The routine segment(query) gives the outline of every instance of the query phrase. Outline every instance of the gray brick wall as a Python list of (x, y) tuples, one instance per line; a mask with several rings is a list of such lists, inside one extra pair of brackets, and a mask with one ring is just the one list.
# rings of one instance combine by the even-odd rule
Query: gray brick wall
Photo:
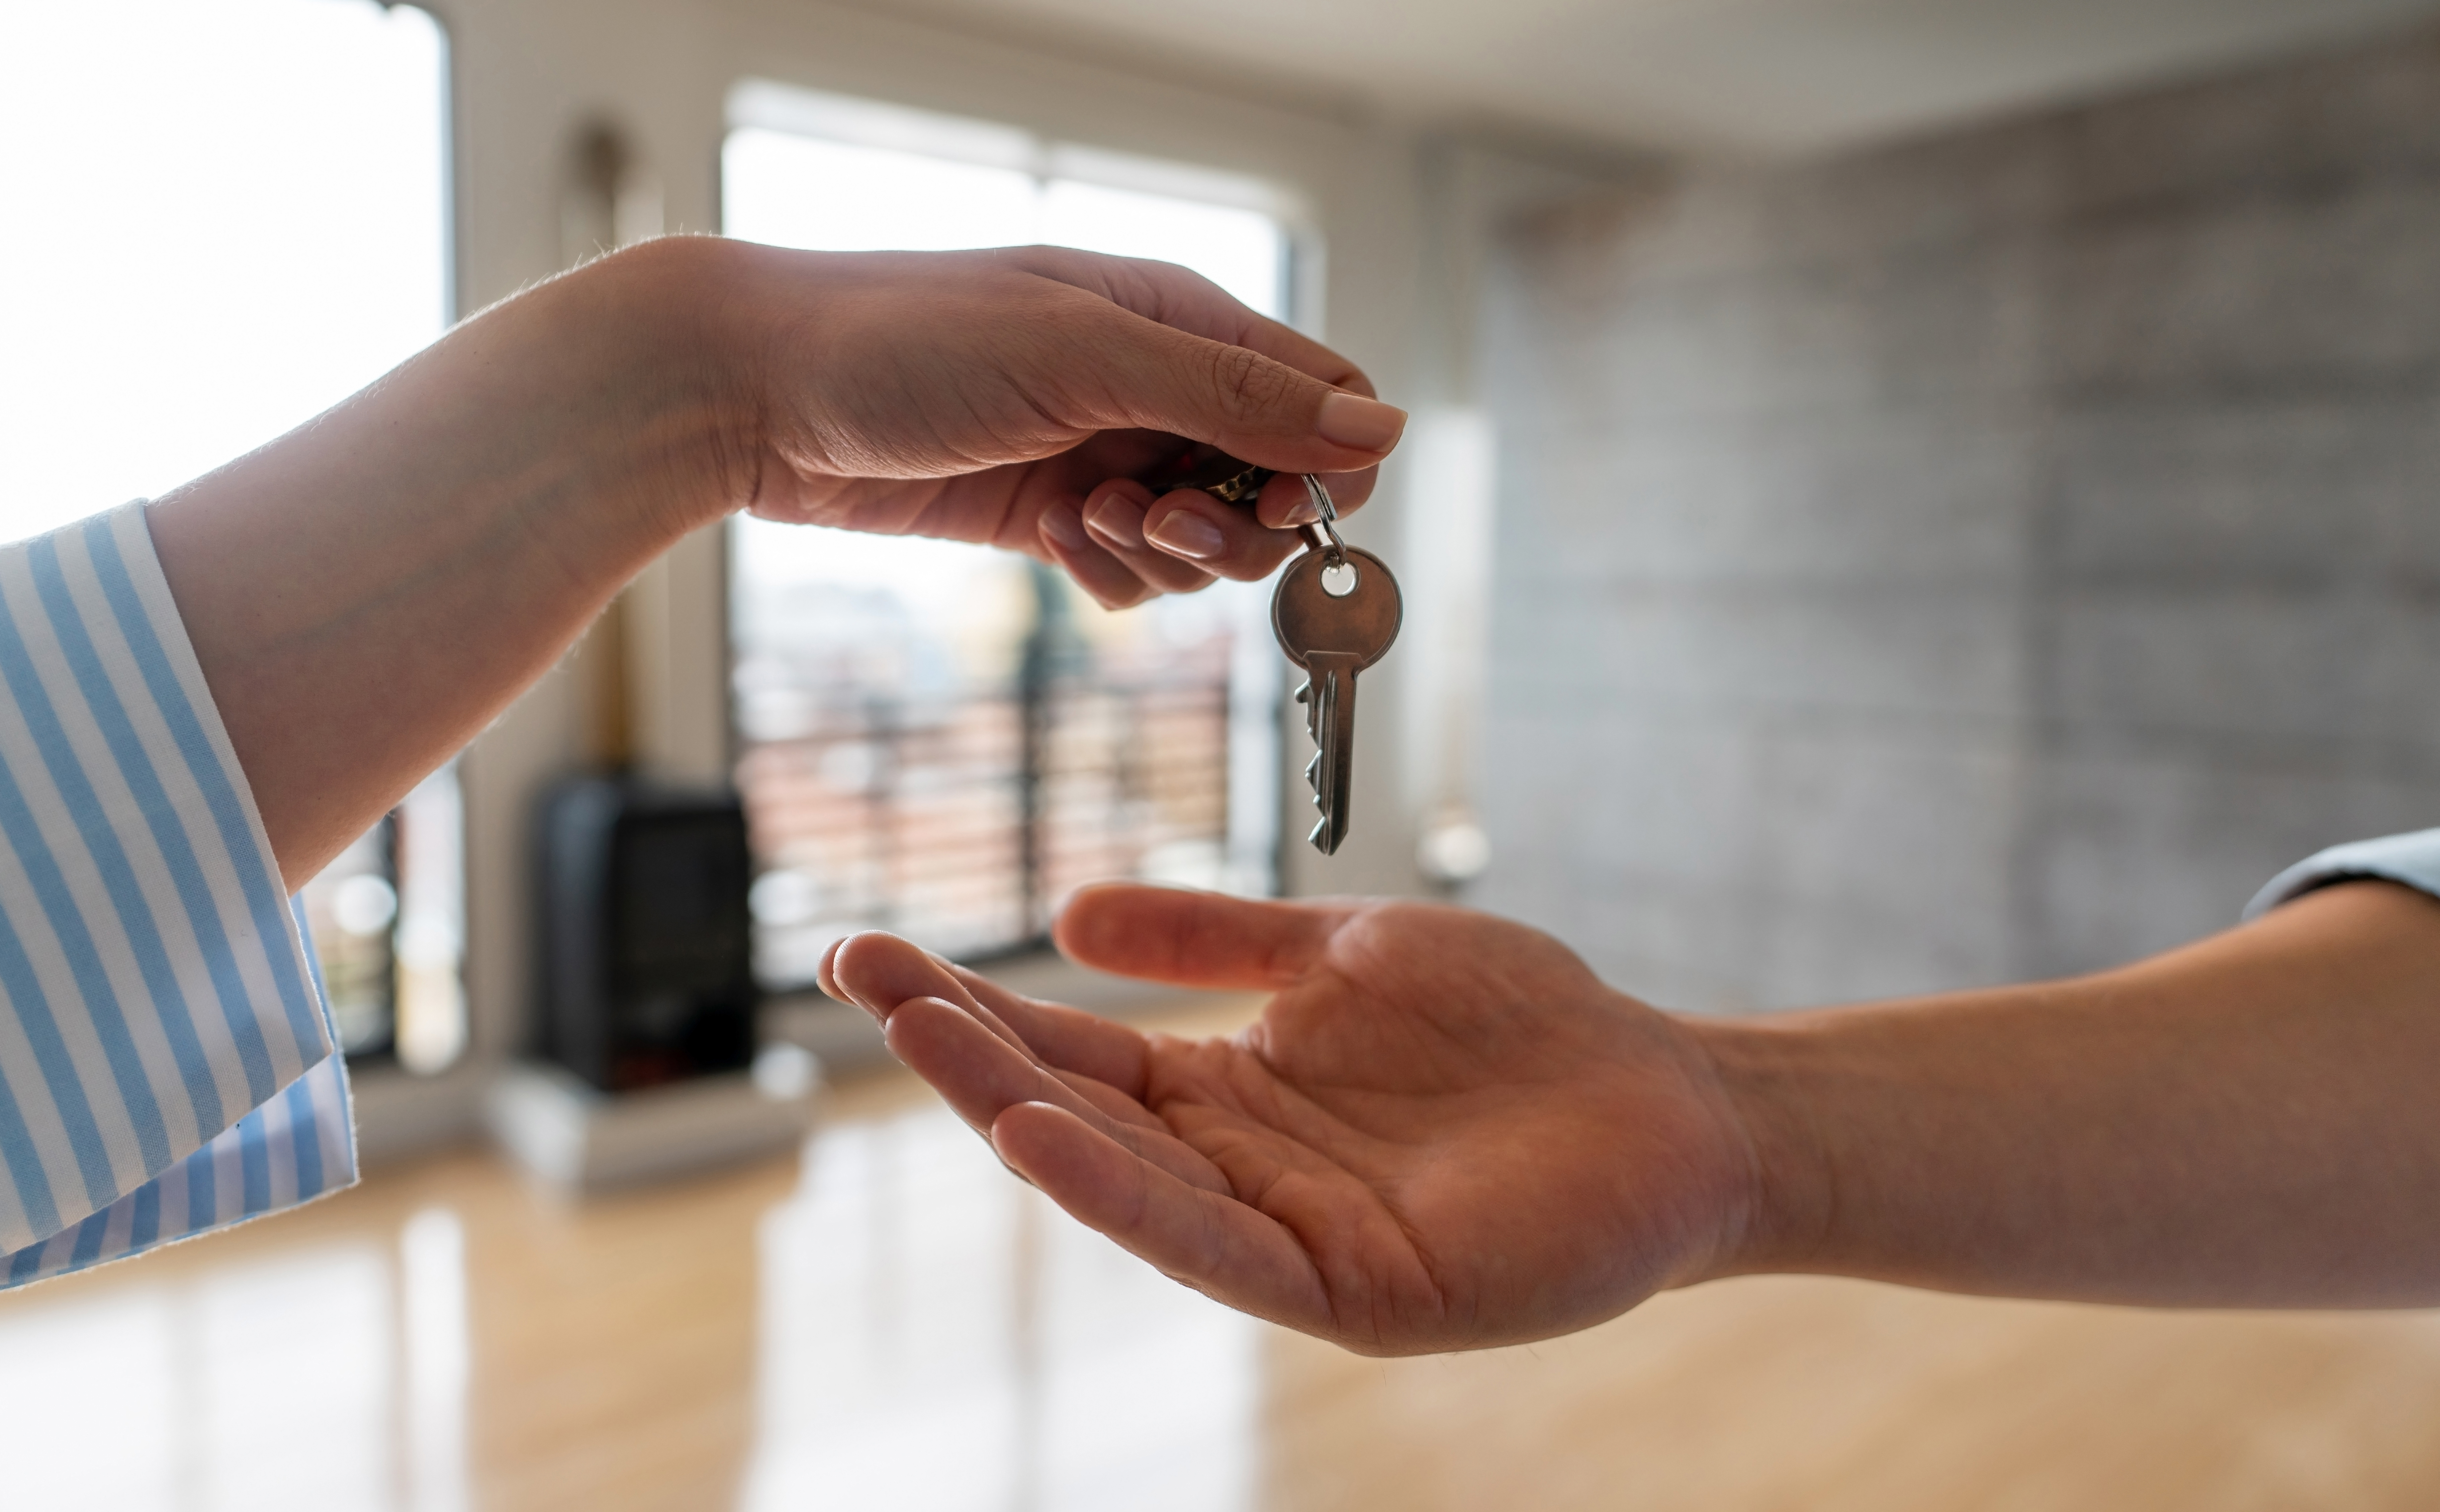
[(1555, 930), (1619, 984), (1673, 1004), (1737, 1009), (1925, 990), (2107, 966), (2225, 925), (2269, 874), (2327, 842), (2440, 823), (2440, 32), (2359, 52), (1799, 168), (1675, 168), (1511, 228), (1493, 268), (1481, 358), (1503, 444), (1494, 644), (1496, 783), (1482, 797), (1497, 853), (1473, 899)]

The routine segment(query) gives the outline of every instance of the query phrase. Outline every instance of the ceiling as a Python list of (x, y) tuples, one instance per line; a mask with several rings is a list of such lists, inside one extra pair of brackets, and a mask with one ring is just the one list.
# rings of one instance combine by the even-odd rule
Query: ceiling
[(1622, 148), (1693, 149), (1783, 154), (1821, 151), (2347, 42), (2440, 12), (2440, 0), (937, 0), (933, 8), (1157, 56), (1193, 59), (1197, 75), (1240, 68), (1283, 88), (1328, 91), (1408, 118), (1476, 120)]

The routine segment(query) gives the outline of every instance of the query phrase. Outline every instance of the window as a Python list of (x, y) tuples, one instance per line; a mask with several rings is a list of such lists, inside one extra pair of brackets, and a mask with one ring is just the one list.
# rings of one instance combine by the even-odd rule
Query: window
[[(17, 539), (179, 484), (266, 441), (357, 389), (439, 335), (449, 319), (445, 44), (429, 14), (356, 0), (81, 0), (0, 9), (0, 200), (12, 214), (0, 252), (0, 451), (9, 469), (0, 490), (0, 539)], [(453, 1057), (465, 1033), (456, 970), (459, 868), (453, 784), (444, 774), (306, 889), (308, 910), (350, 1051), (398, 1050), (410, 1064), (434, 1067)]]
[[(1236, 583), (1117, 614), (1103, 613), (1055, 571), (1014, 555), (960, 543), (869, 537), (747, 520), (734, 526), (731, 591), (741, 784), (754, 827), (758, 970), (775, 987), (806, 983), (830, 942), (860, 927), (889, 927), (942, 952), (970, 958), (1038, 943), (1057, 897), (1085, 881), (1121, 875), (1267, 892), (1273, 867), (1277, 677), (1259, 590)], [(1258, 311), (1284, 316), (1292, 241), (1283, 206), (1265, 185), (1229, 175), (1046, 141), (1014, 128), (755, 82), (735, 91), (722, 168), (725, 229), (747, 240), (818, 250), (935, 250), (1042, 242), (1175, 261), (1203, 273)]]
[(459, 967), (463, 923), (463, 820), (455, 768), (443, 768), (417, 787), (389, 816), (359, 839), (305, 886), (302, 896), (325, 987), (344, 1046), (355, 1058), (391, 1053), (411, 1071), (437, 1071), (453, 1062), (464, 1045), (467, 1024)]

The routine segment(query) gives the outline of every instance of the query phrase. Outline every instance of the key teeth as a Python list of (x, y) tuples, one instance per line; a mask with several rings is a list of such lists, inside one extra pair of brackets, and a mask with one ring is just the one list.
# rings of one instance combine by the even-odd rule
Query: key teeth
[(1324, 766), (1327, 743), (1321, 727), (1323, 699), (1316, 685), (1318, 680), (1309, 673), (1307, 681), (1296, 690), (1295, 700), (1306, 707), (1309, 733), (1318, 748), (1305, 768), (1304, 776), (1313, 792), (1312, 803), (1320, 812), (1320, 818), (1307, 837), (1309, 843), (1323, 855), (1335, 855), (1338, 843), (1332, 809), (1324, 797)]

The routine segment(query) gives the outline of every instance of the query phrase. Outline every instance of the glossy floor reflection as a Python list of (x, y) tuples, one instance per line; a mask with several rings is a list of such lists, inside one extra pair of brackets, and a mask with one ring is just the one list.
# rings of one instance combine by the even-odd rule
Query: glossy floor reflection
[(1369, 1361), (1250, 1323), (1169, 1283), (1071, 1223), (1014, 1181), (919, 1088), (887, 1078), (845, 1090), (806, 1156), (590, 1205), (549, 1201), (485, 1156), (464, 1154), (377, 1175), (362, 1189), (294, 1216), (0, 1300), (0, 1506), (35, 1512), (710, 1508), (975, 1512), (1330, 1512), (1614, 1508), (1911, 1512), (1915, 1509), (2423, 1508), (2440, 1479), (2440, 1316), (2243, 1318), (1987, 1303), (1820, 1280), (1747, 1280), (1664, 1298), (1611, 1325), (1528, 1349), (1410, 1361)]
[(962, 1126), (927, 1111), (841, 1130), (815, 1143), (800, 1191), (763, 1218), (757, 1426), (742, 1504), (757, 1512), (821, 1505), (906, 1508), (909, 1512), (1143, 1507), (1148, 1485), (1162, 1485), (1158, 1504), (1181, 1512), (1238, 1512), (1250, 1506), (1257, 1396), (1255, 1324), (1176, 1286), (1072, 1222), (1007, 1173)]

